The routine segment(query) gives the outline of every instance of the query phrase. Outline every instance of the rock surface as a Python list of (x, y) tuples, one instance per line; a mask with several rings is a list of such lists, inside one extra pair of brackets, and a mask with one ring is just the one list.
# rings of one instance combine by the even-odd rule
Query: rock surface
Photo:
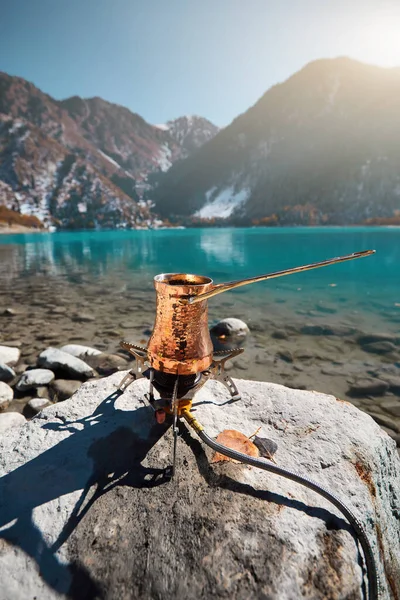
[(24, 391), (32, 388), (36, 388), (42, 386), (46, 386), (54, 380), (54, 374), (51, 370), (47, 369), (33, 369), (24, 372), (16, 385), (16, 389), (19, 391)]
[(39, 355), (38, 361), (38, 365), (56, 371), (63, 371), (74, 377), (81, 378), (88, 378), (94, 375), (93, 369), (82, 360), (58, 349), (57, 348), (49, 347)]
[(14, 347), (0, 345), (0, 362), (5, 364), (9, 366), (14, 366), (18, 362), (20, 355), (20, 351), (18, 348)]
[[(0, 437), (0, 565), (3, 600), (78, 598), (128, 599), (267, 598), (272, 600), (362, 598), (362, 577), (357, 549), (351, 531), (342, 515), (327, 501), (311, 491), (278, 476), (231, 462), (209, 464), (213, 455), (183, 423), (178, 444), (177, 474), (172, 482), (165, 479), (165, 468), (171, 464), (172, 441), (171, 428), (156, 425), (152, 410), (141, 401), (149, 386), (146, 380), (135, 381), (122, 396), (115, 391), (124, 373), (119, 372), (105, 379), (86, 382), (71, 400), (47, 408), (24, 426)], [(228, 395), (220, 383), (208, 382), (197, 394), (196, 416), (213, 438), (224, 429), (236, 429), (249, 436), (261, 426), (260, 437), (272, 440), (278, 446), (274, 456), (276, 463), (314, 478), (348, 503), (365, 526), (377, 561), (382, 587), (382, 600), (400, 595), (400, 545), (399, 532), (400, 490), (400, 463), (393, 441), (365, 414), (349, 404), (320, 393), (291, 390), (280, 385), (236, 380), (243, 400), (224, 406)]]

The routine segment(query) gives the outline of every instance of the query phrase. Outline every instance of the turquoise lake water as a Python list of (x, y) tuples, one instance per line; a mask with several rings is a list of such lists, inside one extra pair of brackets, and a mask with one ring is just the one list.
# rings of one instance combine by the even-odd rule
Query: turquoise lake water
[[(217, 283), (245, 278), (374, 248), (374, 256), (251, 285), (212, 298), (209, 302), (209, 325), (227, 317), (241, 318), (249, 325), (251, 333), (245, 344), (245, 353), (232, 362), (230, 373), (234, 377), (272, 381), (295, 387), (324, 391), (348, 399), (367, 410), (386, 414), (385, 401), (392, 402), (393, 396), (387, 393), (377, 399), (351, 397), (348, 392), (353, 380), (397, 374), (400, 361), (400, 228), (357, 228), (201, 229), (142, 231), (98, 231), (0, 236), (0, 315), (7, 315), (6, 307), (13, 309), (14, 315), (1, 319), (0, 343), (20, 342), (23, 362), (35, 366), (38, 354), (48, 346), (79, 342), (114, 354), (123, 338), (145, 346), (154, 323), (155, 307), (154, 276), (163, 272), (185, 272), (209, 276)], [(360, 340), (367, 334), (386, 340), (386, 348), (368, 349)]]
[(217, 283), (252, 276), (367, 249), (376, 249), (376, 255), (362, 259), (247, 287), (225, 295), (246, 298), (258, 302), (273, 294), (302, 297), (307, 296), (342, 304), (346, 302), (372, 312), (377, 309), (395, 310), (400, 302), (400, 228), (356, 228), (202, 229), (145, 231), (97, 231), (65, 232), (52, 234), (4, 235), (0, 238), (0, 254), (3, 277), (22, 277), (40, 273), (74, 282), (83, 277), (94, 277), (97, 281), (118, 280), (130, 285), (135, 283), (143, 289), (152, 289), (152, 276), (164, 272), (187, 272), (207, 275)]

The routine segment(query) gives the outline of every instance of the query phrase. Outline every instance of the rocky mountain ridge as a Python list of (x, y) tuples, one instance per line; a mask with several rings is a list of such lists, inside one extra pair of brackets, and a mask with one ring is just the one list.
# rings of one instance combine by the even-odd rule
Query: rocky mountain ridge
[(386, 69), (365, 64), (346, 58), (313, 61), (286, 81), (273, 87), (252, 107), (219, 133), (193, 156), (173, 166), (163, 178), (154, 193), (156, 209), (161, 215), (176, 215), (182, 222), (284, 225), (356, 224), (372, 218), (397, 218), (400, 214), (400, 119), (398, 109), (400, 98), (400, 69)]
[(217, 128), (201, 117), (190, 120), (184, 117), (171, 122), (166, 130), (145, 122), (143, 118), (123, 107), (98, 98), (83, 99), (76, 96), (62, 101), (56, 101), (25, 80), (0, 73), (0, 204), (25, 214), (35, 215), (48, 225), (70, 228), (105, 227), (148, 227), (162, 224), (151, 211), (151, 203), (145, 195), (150, 188), (148, 177), (167, 170), (175, 161), (185, 158), (198, 147), (216, 133)]

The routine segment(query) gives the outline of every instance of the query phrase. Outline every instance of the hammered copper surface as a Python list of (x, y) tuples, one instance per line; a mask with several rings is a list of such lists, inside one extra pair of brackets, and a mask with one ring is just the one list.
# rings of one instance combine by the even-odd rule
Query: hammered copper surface
[(181, 304), (180, 300), (209, 291), (213, 286), (212, 280), (206, 277), (188, 274), (164, 274), (154, 277), (154, 283), (157, 295), (156, 318), (154, 328), (147, 347), (149, 361), (152, 367), (162, 372), (183, 375), (196, 374), (209, 368), (213, 358), (213, 349), (208, 326), (208, 309), (207, 300), (192, 305), (186, 304)]

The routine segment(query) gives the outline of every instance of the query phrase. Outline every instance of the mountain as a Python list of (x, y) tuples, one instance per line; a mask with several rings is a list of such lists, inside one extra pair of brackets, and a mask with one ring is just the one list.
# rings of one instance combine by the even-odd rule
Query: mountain
[(84, 99), (75, 96), (62, 101), (56, 101), (25, 80), (0, 73), (0, 204), (25, 214), (35, 215), (46, 224), (69, 228), (98, 227), (143, 227), (159, 225), (158, 218), (151, 212), (151, 202), (146, 199), (152, 176), (155, 180), (176, 161), (185, 158), (217, 132), (217, 128), (205, 119), (198, 117), (189, 122), (186, 117), (172, 121), (165, 129), (147, 123), (143, 118), (123, 107), (98, 98)]
[(236, 224), (352, 224), (375, 218), (390, 218), (400, 213), (400, 68), (386, 69), (368, 65), (346, 58), (313, 61), (286, 81), (273, 87), (264, 94), (257, 103), (185, 160), (175, 163), (160, 181), (152, 196), (160, 216), (174, 215), (183, 222), (228, 222)]
[(218, 128), (209, 121), (201, 117), (194, 115), (188, 115), (169, 121), (164, 125), (157, 125), (157, 127), (165, 131), (168, 131), (173, 140), (178, 144), (181, 149), (181, 158), (185, 158), (191, 154), (207, 142), (211, 140), (218, 132)]

